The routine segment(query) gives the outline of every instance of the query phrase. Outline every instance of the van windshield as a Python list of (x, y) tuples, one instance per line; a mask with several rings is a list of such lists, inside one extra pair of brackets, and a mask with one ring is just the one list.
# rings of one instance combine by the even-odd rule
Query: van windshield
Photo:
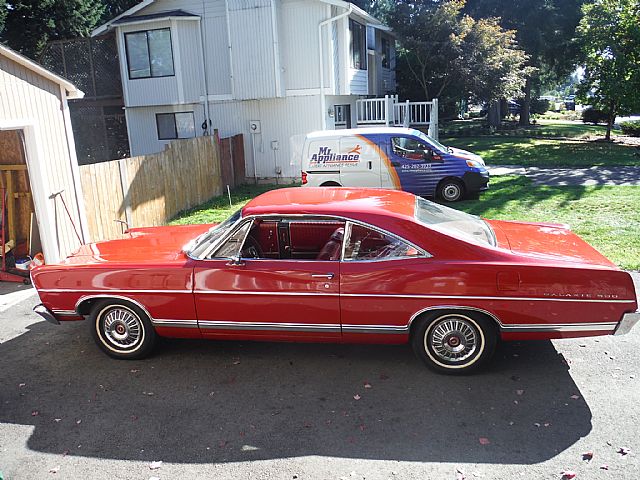
[(417, 136), (426, 143), (434, 147), (444, 153), (449, 152), (449, 147), (446, 146), (437, 141), (423, 133), (424, 132), (418, 131), (416, 129), (416, 133), (415, 135)]
[(479, 217), (475, 216), (417, 197), (416, 202), (415, 216), (418, 222), (446, 234), (468, 241), (485, 245), (496, 246), (497, 242), (492, 228), (483, 220)]

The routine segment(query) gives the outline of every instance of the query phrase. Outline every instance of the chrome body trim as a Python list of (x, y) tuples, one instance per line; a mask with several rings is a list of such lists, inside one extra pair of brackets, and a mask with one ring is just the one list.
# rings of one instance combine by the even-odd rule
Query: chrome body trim
[(353, 294), (345, 293), (341, 293), (341, 297), (364, 297), (387, 298), (405, 298), (428, 299), (452, 299), (475, 300), (508, 301), (548, 301), (571, 302), (600, 303), (635, 303), (635, 300), (629, 299), (595, 299), (573, 298), (539, 297), (507, 297), (485, 296), (444, 295), (426, 295), (386, 294), (371, 294), (359, 293)]
[(82, 316), (77, 311), (73, 310), (52, 310), (52, 313), (57, 316)]
[(338, 293), (330, 293), (310, 291), (308, 292), (285, 292), (253, 291), (249, 292), (245, 291), (234, 291), (204, 290), (195, 290), (193, 294), (216, 295), (214, 294), (225, 295), (242, 295), (273, 296), (324, 296), (337, 297), (341, 295)]
[(409, 330), (409, 325), (366, 325), (344, 324), (343, 323), (342, 328), (343, 333), (355, 333), (378, 334), (407, 334)]
[(75, 305), (75, 310), (78, 311), (79, 306), (85, 301), (93, 299), (115, 299), (127, 301), (133, 304), (142, 310), (147, 316), (152, 323), (155, 321), (143, 304), (129, 297), (117, 295), (101, 294), (96, 295), (89, 295), (83, 296), (79, 298)]
[(183, 320), (161, 319), (156, 319), (151, 321), (154, 327), (164, 327), (183, 328), (198, 329), (198, 320)]
[(571, 332), (592, 331), (613, 332), (617, 324), (616, 322), (595, 322), (593, 323), (552, 324), (520, 324), (502, 325), (500, 329), (504, 332)]
[(428, 311), (447, 310), (459, 310), (476, 311), (482, 313), (486, 315), (495, 321), (499, 327), (502, 327), (502, 323), (498, 317), (486, 310), (474, 307), (465, 306), (449, 305), (438, 305), (424, 308), (413, 314), (410, 319), (407, 328), (410, 329), (413, 322), (418, 316)]
[(197, 322), (201, 330), (247, 330), (258, 331), (262, 330), (283, 331), (329, 332), (341, 333), (341, 329), (340, 324), (309, 324), (287, 323), (253, 322), (214, 321), (208, 321), (205, 320)]
[(55, 317), (52, 312), (48, 309), (42, 304), (37, 304), (32, 310), (39, 315), (48, 322), (58, 326), (60, 323)]
[(625, 313), (614, 331), (614, 335), (623, 335), (629, 333), (634, 326), (640, 321), (640, 311), (629, 313)]
[(192, 293), (192, 290), (172, 290), (150, 289), (144, 289), (140, 290), (134, 289), (129, 290), (127, 289), (106, 289), (102, 290), (92, 289), (40, 289), (41, 292), (48, 293), (95, 293), (101, 295), (112, 293), (116, 294), (127, 293), (176, 293), (181, 294)]

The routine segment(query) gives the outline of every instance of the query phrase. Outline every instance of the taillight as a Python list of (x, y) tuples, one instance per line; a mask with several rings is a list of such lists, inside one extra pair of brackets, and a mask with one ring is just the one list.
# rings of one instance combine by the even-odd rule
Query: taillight
[(307, 184), (308, 180), (307, 179), (307, 173), (304, 171), (302, 171), (301, 174), (302, 181), (302, 185), (303, 185)]

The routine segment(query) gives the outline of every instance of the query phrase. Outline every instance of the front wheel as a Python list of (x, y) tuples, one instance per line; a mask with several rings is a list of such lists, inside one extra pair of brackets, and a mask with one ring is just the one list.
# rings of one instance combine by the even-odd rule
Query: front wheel
[(148, 316), (141, 308), (129, 302), (117, 300), (105, 300), (96, 304), (92, 310), (89, 319), (92, 335), (97, 345), (108, 355), (117, 359), (140, 359), (150, 354), (155, 344), (157, 336)]
[(438, 197), (447, 202), (454, 202), (458, 201), (462, 199), (464, 195), (464, 187), (460, 181), (455, 179), (447, 179), (442, 181), (438, 187), (437, 192)]
[(429, 368), (439, 373), (456, 374), (466, 374), (476, 370), (488, 359), (493, 355), (497, 341), (497, 335), (494, 325), (482, 315), (451, 311), (432, 313), (424, 316), (416, 321), (419, 322), (412, 333), (411, 343), (415, 353)]

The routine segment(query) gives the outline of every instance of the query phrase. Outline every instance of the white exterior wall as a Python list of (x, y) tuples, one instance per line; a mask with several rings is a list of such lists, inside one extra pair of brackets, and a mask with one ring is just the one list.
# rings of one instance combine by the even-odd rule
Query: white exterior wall
[(203, 105), (199, 103), (194, 104), (171, 105), (157, 106), (127, 107), (125, 110), (127, 125), (129, 132), (131, 156), (138, 156), (162, 151), (172, 140), (162, 140), (158, 139), (157, 125), (156, 120), (156, 114), (161, 113), (184, 112), (193, 112), (196, 134), (198, 136), (202, 135), (201, 125), (205, 118)]
[(31, 190), (45, 257), (48, 263), (55, 262), (75, 251), (80, 244), (60, 199), (52, 200), (49, 195), (64, 190), (62, 196), (79, 231), (87, 235), (77, 161), (70, 121), (65, 118), (66, 94), (59, 84), (45, 78), (4, 56), (0, 56), (0, 130), (24, 130), (25, 150)]

